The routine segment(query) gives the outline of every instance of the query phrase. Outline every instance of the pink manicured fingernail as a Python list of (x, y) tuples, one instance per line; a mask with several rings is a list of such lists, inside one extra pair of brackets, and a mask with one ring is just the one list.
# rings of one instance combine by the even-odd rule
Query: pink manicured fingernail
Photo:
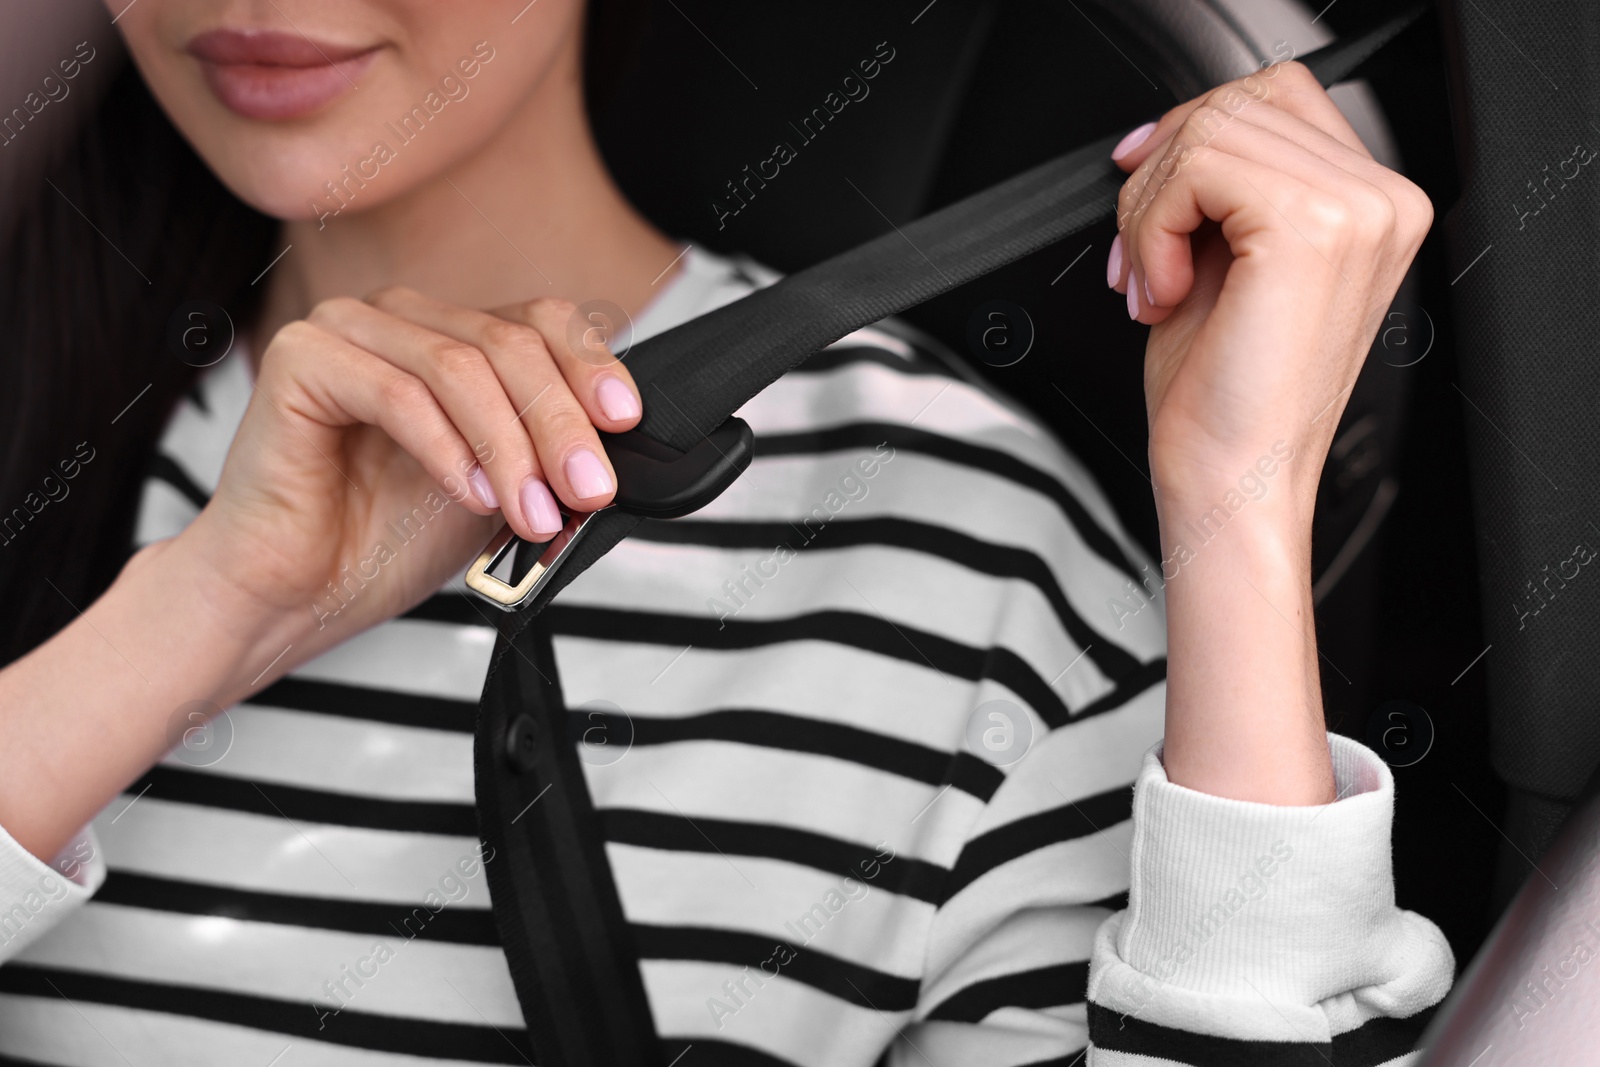
[(571, 454), (565, 462), (564, 469), (570, 485), (579, 498), (586, 499), (609, 494), (614, 488), (611, 476), (602, 462), (595, 454), (587, 449), (579, 449)]
[(1114, 237), (1110, 249), (1107, 267), (1107, 283), (1109, 287), (1114, 289), (1120, 280), (1122, 264), (1122, 244), (1120, 234)]
[(596, 393), (599, 404), (607, 418), (617, 421), (625, 421), (639, 416), (641, 412), (640, 403), (631, 390), (619, 379), (614, 376), (606, 375), (600, 379), (596, 387)]
[(1131, 131), (1116, 145), (1111, 154), (1111, 158), (1116, 161), (1138, 148), (1143, 143), (1157, 127), (1157, 122), (1148, 122)]
[(1136, 275), (1131, 275), (1127, 291), (1127, 305), (1130, 318), (1137, 319), (1140, 312), (1140, 301), (1138, 293), (1140, 288), (1139, 280)]
[(561, 530), (563, 522), (555, 500), (545, 485), (535, 477), (529, 477), (524, 483), (520, 491), (521, 504), (525, 518), (535, 532), (547, 536), (553, 536)]
[(495, 493), (481, 466), (475, 466), (472, 472), (467, 477), (474, 494), (483, 505), (492, 509), (499, 509), (499, 503)]
[(1154, 306), (1156, 303), (1151, 295), (1147, 276), (1142, 279), (1142, 287), (1144, 299), (1146, 306)]

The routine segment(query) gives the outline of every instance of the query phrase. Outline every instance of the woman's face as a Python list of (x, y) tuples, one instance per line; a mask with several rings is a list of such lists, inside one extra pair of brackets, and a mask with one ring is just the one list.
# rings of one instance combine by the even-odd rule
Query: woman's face
[(246, 202), (278, 218), (316, 218), (344, 209), (360, 211), (416, 187), (480, 148), (509, 122), (552, 72), (574, 79), (583, 0), (164, 0), (107, 0), (144, 79), (173, 122), (222, 180)]

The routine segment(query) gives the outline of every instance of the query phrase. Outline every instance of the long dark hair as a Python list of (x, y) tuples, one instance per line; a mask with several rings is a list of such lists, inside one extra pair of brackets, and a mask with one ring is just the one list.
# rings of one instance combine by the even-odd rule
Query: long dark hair
[[(45, 171), (45, 178), (10, 230), (0, 265), (0, 663), (9, 664), (62, 628), (107, 587), (130, 555), (135, 517), (154, 447), (177, 401), (196, 384), (198, 360), (169, 339), (174, 323), (197, 300), (220, 307), (240, 330), (253, 319), (261, 289), (253, 283), (274, 254), (278, 223), (247, 206), (222, 185), (173, 127), (129, 62), (107, 90), (95, 114)], [(602, 110), (619, 64), (642, 39), (649, 0), (590, 0), (585, 33), (585, 89), (591, 111)]]

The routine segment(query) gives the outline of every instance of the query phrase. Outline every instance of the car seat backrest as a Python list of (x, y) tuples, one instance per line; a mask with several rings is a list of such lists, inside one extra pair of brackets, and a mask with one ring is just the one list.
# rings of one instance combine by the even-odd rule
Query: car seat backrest
[(1600, 146), (1600, 132), (1588, 117), (1600, 101), (1600, 8), (1575, 0), (1533, 0), (1520, 4), (1444, 4), (1460, 102), (1463, 195), (1450, 221), (1454, 309), (1458, 329), (1479, 553), (1494, 766), (1511, 787), (1499, 897), (1503, 901), (1526, 878), (1582, 786), (1600, 762), (1600, 625), (1600, 463), (1600, 381), (1591, 358), (1600, 324), (1600, 258), (1600, 185), (1591, 169)]

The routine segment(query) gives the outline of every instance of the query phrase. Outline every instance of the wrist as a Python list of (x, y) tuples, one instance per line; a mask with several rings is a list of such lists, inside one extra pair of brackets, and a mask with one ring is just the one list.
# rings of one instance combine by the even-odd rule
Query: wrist
[[(150, 597), (189, 618), (194, 632), (208, 635), (204, 641), (215, 669), (218, 703), (230, 703), (259, 689), (288, 668), (290, 658), (282, 655), (286, 649), (303, 643), (309, 627), (302, 613), (288, 612), (257, 597), (231, 579), (203, 543), (204, 531), (198, 520), (178, 536), (146, 546), (130, 559), (121, 578)], [(263, 675), (262, 671), (274, 664), (274, 673)]]
[(1311, 510), (1284, 494), (1253, 499), (1236, 494), (1230, 498), (1225, 491), (1163, 498), (1158, 493), (1157, 508), (1163, 572), (1169, 579), (1182, 570), (1194, 570), (1201, 559), (1213, 561), (1203, 569), (1211, 573), (1244, 575), (1257, 583), (1266, 582), (1279, 586), (1304, 579), (1309, 585), (1311, 526)]
[(1229, 455), (1182, 453), (1151, 448), (1151, 463), (1155, 502), (1165, 544), (1171, 538), (1209, 541), (1225, 527), (1244, 524), (1235, 520), (1248, 518), (1250, 528), (1277, 532), (1278, 536), (1292, 540), (1309, 536), (1321, 463), (1311, 463), (1306, 452), (1279, 438), (1255, 452), (1236, 452)]
[(47, 861), (118, 793), (178, 743), (196, 719), (238, 702), (303, 658), (310, 642), (296, 643), (292, 618), (251, 605), (192, 553), (189, 542), (173, 538), (135, 552), (109, 588), (66, 627), (0, 673), (0, 823), (27, 850)]

